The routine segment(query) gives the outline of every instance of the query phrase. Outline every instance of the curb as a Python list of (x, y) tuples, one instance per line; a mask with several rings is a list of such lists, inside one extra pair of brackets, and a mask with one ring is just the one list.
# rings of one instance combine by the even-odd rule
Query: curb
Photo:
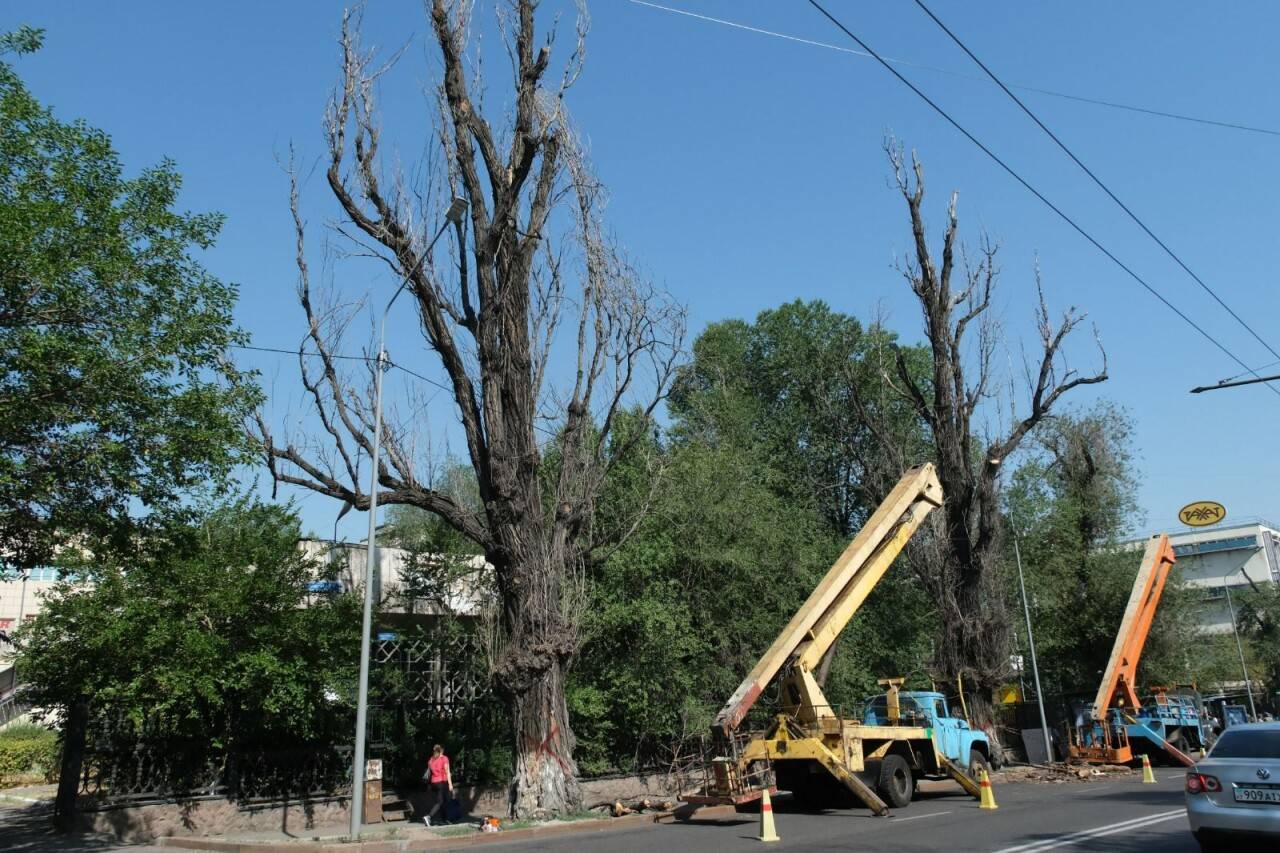
[(714, 819), (737, 814), (733, 806), (711, 806), (688, 812), (682, 810), (632, 815), (602, 820), (588, 820), (549, 826), (507, 830), (496, 833), (476, 832), (468, 836), (433, 838), (373, 840), (354, 842), (324, 841), (235, 841), (187, 837), (164, 837), (151, 842), (162, 848), (215, 851), (222, 853), (297, 853), (302, 849), (339, 853), (398, 853), (402, 851), (443, 850), (529, 840), (538, 838), (606, 832), (692, 819)]

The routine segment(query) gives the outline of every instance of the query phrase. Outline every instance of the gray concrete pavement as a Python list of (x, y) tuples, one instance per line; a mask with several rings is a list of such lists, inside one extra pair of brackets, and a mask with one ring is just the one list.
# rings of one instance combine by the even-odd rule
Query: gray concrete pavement
[(145, 845), (124, 845), (104, 836), (81, 835), (63, 836), (53, 830), (50, 815), (51, 806), (47, 803), (18, 805), (10, 801), (0, 801), (0, 851), (15, 851), (22, 853), (41, 851), (53, 851), (57, 853), (110, 853), (114, 851), (158, 851), (163, 848)]
[(886, 819), (871, 817), (864, 809), (799, 814), (781, 799), (776, 803), (779, 843), (765, 846), (754, 840), (759, 828), (756, 816), (664, 826), (577, 839), (570, 838), (521, 843), (518, 849), (570, 853), (630, 853), (634, 851), (692, 851), (712, 853), (758, 849), (816, 851), (874, 850), (878, 853), (914, 853), (918, 851), (982, 851), (986, 853), (1037, 853), (1050, 850), (1083, 850), (1110, 853), (1192, 853), (1199, 849), (1189, 832), (1182, 804), (1182, 772), (1162, 767), (1156, 785), (1142, 785), (1139, 778), (1090, 783), (1050, 785), (1029, 783), (1002, 785), (996, 791), (999, 810), (981, 811), (975, 801), (958, 792), (930, 793)]

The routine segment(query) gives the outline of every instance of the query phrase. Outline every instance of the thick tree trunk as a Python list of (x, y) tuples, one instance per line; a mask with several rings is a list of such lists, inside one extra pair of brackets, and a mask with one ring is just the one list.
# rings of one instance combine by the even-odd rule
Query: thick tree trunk
[(511, 812), (518, 818), (543, 818), (575, 811), (581, 807), (582, 799), (574, 757), (575, 739), (570, 726), (565, 698), (566, 667), (557, 662), (523, 684), (521, 690), (510, 693), (508, 700), (513, 729), (513, 741), (517, 746), (511, 794)]
[[(488, 558), (495, 566), (503, 592), (503, 630), (506, 642), (495, 663), (497, 685), (506, 698), (515, 752), (510, 802), (512, 815), (519, 818), (545, 818), (578, 810), (582, 802), (574, 754), (576, 740), (571, 729), (565, 695), (567, 677), (578, 643), (577, 623), (573, 620), (575, 605), (565, 599), (569, 568), (562, 554), (550, 558), (525, 557), (506, 562), (502, 553), (491, 553)], [(512, 528), (505, 529), (513, 542), (540, 542), (544, 535), (536, 522), (517, 532)]]

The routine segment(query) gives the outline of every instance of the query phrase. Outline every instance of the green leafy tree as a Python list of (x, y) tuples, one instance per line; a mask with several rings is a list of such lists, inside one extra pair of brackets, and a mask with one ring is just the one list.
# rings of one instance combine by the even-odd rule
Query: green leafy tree
[[(126, 547), (137, 511), (158, 506), (229, 471), (242, 444), (242, 417), (257, 396), (253, 383), (225, 358), (226, 348), (244, 338), (231, 321), (236, 289), (213, 278), (194, 257), (211, 246), (223, 220), (217, 215), (176, 211), (181, 178), (168, 160), (128, 179), (107, 135), (79, 121), (64, 123), (30, 94), (10, 64), (0, 61), (0, 565), (21, 568), (44, 564), (65, 544)], [(25, 27), (0, 39), (0, 54), (38, 50), (43, 34)]]
[(18, 665), (35, 706), (58, 710), (83, 700), (147, 727), (148, 736), (171, 742), (195, 742), (218, 748), (289, 745), (323, 740), (342, 706), (333, 699), (351, 692), (359, 623), (354, 604), (345, 596), (308, 602), (307, 584), (317, 570), (297, 546), (300, 531), (296, 517), (288, 508), (243, 501), (208, 509), (176, 511), (149, 521), (132, 554), (98, 556), (91, 564), (69, 566), (70, 574), (45, 598), (40, 616), (17, 632)]
[[(677, 761), (681, 747), (706, 732), (714, 715), (826, 571), (879, 494), (875, 485), (882, 460), (868, 457), (867, 435), (851, 417), (851, 406), (887, 404), (880, 422), (923, 443), (917, 422), (903, 404), (886, 399), (872, 362), (893, 342), (889, 335), (817, 302), (794, 302), (760, 314), (753, 323), (734, 320), (712, 324), (695, 341), (693, 361), (682, 370), (672, 394), (673, 423), (667, 434), (637, 440), (612, 477), (597, 513), (597, 522), (611, 526), (637, 516), (645, 520), (621, 549), (590, 569), (582, 655), (571, 679), (569, 698), (583, 766), (593, 770), (631, 766), (634, 762)], [(904, 565), (892, 570), (847, 629), (830, 665), (826, 691), (832, 701), (851, 706), (876, 688), (876, 678), (922, 671), (928, 653), (929, 608)], [(653, 470), (663, 472), (655, 492)]]
[[(670, 399), (678, 436), (760, 449), (778, 472), (774, 487), (788, 499), (814, 509), (839, 536), (851, 536), (904, 469), (925, 460), (929, 450), (921, 421), (906, 401), (888, 391), (880, 376), (880, 364), (900, 351), (922, 383), (927, 371), (927, 353), (922, 347), (897, 348), (895, 335), (879, 326), (864, 327), (858, 318), (832, 310), (824, 301), (795, 301), (760, 313), (753, 323), (731, 320), (710, 325), (695, 341), (693, 360), (680, 371)], [(867, 422), (893, 437), (894, 459), (886, 459)]]
[[(1263, 583), (1255, 588), (1239, 592), (1237, 624), (1241, 634), (1251, 677), (1263, 684), (1264, 704), (1275, 709), (1277, 705), (1275, 699), (1280, 693), (1280, 586), (1272, 583)], [(1236, 674), (1218, 679), (1222, 681), (1240, 681), (1238, 657), (1229, 666)], [(1223, 635), (1224, 642), (1229, 638)]]
[[(1089, 409), (1064, 411), (1043, 421), (1033, 435), (1030, 457), (1015, 471), (1005, 498), (1009, 519), (1020, 543), (1035, 627), (1042, 686), (1049, 695), (1091, 696), (1108, 661), (1142, 556), (1141, 548), (1123, 546), (1124, 539), (1142, 521), (1135, 499), (1138, 475), (1133, 450), (1133, 423), (1130, 414), (1105, 400)], [(1143, 684), (1171, 684), (1192, 681), (1196, 677), (1189, 665), (1189, 648), (1195, 641), (1196, 594), (1182, 586), (1176, 564), (1167, 583), (1144, 651), (1139, 676)], [(1019, 593), (1012, 577), (1008, 593), (1020, 611)]]
[(298, 548), (299, 526), (287, 508), (242, 502), (206, 510), (177, 510), (149, 518), (131, 553), (107, 552), (78, 567), (45, 598), (42, 614), (17, 632), (18, 666), (32, 703), (62, 716), (64, 748), (56, 813), (62, 827), (73, 825), (87, 729), (93, 717), (113, 721), (115, 737), (147, 744), (169, 760), (175, 790), (190, 786), (186, 775), (221, 752), (330, 743), (338, 730), (347, 737), (359, 619), (350, 596), (304, 605), (313, 568)]

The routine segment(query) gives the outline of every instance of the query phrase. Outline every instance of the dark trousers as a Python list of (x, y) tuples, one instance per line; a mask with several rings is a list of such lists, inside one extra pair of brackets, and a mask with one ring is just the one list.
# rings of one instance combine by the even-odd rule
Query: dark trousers
[[(428, 817), (433, 819), (437, 817), (437, 813), (442, 810), (448, 801), (449, 793), (449, 786), (447, 782), (433, 782), (428, 786), (433, 799), (433, 803), (428, 813)], [(447, 809), (443, 816), (447, 817)]]

